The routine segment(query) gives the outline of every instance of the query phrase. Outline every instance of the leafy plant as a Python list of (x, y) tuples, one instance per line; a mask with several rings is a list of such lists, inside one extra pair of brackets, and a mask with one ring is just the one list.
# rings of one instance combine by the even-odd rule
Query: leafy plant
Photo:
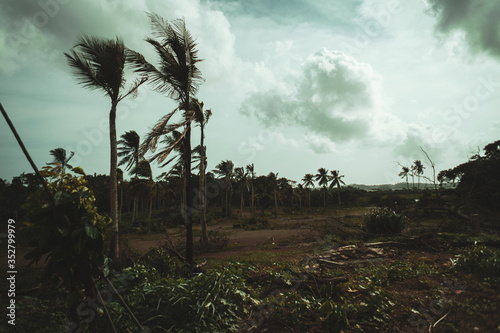
[(366, 215), (364, 220), (366, 231), (373, 234), (396, 234), (401, 233), (407, 223), (407, 219), (404, 215), (396, 213), (396, 212), (386, 207), (378, 208), (373, 210), (367, 215)]
[(25, 205), (29, 213), (29, 221), (26, 225), (28, 234), (32, 235), (30, 245), (34, 248), (24, 257), (36, 262), (46, 255), (46, 266), (44, 270), (45, 277), (49, 279), (56, 279), (57, 283), (65, 287), (69, 292), (70, 314), (76, 322), (79, 322), (76, 312), (76, 307), (82, 300), (84, 296), (95, 298), (92, 278), (100, 274), (100, 270), (104, 265), (104, 230), (110, 223), (109, 219), (98, 214), (93, 193), (86, 186), (85, 174), (81, 168), (71, 169), (77, 176), (64, 172), (64, 169), (49, 165), (44, 168), (41, 173), (48, 181), (48, 188), (53, 194), (53, 199), (41, 188), (31, 195)]
[(457, 260), (452, 260), (453, 267), (459, 270), (472, 273), (488, 281), (498, 285), (500, 284), (500, 253), (483, 245), (475, 245), (466, 249), (463, 254), (458, 256)]

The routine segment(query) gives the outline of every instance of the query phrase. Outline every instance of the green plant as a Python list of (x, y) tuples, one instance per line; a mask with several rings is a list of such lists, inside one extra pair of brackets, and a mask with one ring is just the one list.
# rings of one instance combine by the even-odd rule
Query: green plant
[(346, 313), (345, 309), (341, 306), (336, 304), (330, 300), (325, 300), (321, 305), (319, 309), (320, 320), (322, 321), (322, 325), (328, 332), (337, 333), (343, 332), (347, 328), (349, 324)]
[(30, 245), (34, 248), (24, 257), (36, 262), (46, 255), (46, 266), (43, 272), (46, 278), (54, 280), (65, 288), (70, 293), (68, 299), (70, 316), (75, 322), (80, 323), (75, 309), (85, 297), (95, 298), (93, 277), (99, 276), (105, 262), (104, 251), (104, 230), (110, 224), (110, 220), (98, 214), (93, 193), (86, 186), (85, 174), (81, 168), (71, 169), (77, 176), (71, 174), (58, 167), (46, 166), (41, 173), (49, 181), (47, 187), (53, 195), (53, 199), (41, 188), (30, 196), (25, 205), (29, 213), (29, 221), (26, 225), (28, 234), (32, 235)]
[(381, 208), (377, 208), (373, 210), (364, 218), (365, 228), (368, 233), (377, 234), (396, 234), (401, 233), (407, 223), (407, 219), (404, 215), (396, 213), (396, 212), (386, 207)]
[[(131, 269), (131, 273), (136, 274), (136, 283), (126, 295), (126, 301), (140, 322), (147, 326), (154, 332), (158, 331), (191, 332), (229, 332), (236, 331), (241, 315), (248, 312), (248, 307), (258, 304), (257, 300), (251, 296), (243, 278), (243, 268), (236, 264), (232, 264), (220, 270), (216, 270), (186, 278), (150, 279), (148, 271), (139, 266)], [(120, 331), (134, 327), (133, 323), (121, 315), (120, 308), (114, 301), (111, 306), (113, 318), (117, 318), (115, 324)]]
[(466, 249), (463, 254), (458, 256), (458, 258), (452, 261), (453, 267), (462, 271), (471, 273), (497, 285), (500, 285), (500, 254), (498, 250), (494, 250), (482, 245), (475, 245)]

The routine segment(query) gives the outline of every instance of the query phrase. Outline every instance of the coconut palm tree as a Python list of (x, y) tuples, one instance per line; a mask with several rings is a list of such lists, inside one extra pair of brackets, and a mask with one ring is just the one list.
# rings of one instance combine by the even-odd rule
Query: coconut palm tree
[(225, 216), (230, 216), (231, 205), (232, 183), (234, 175), (234, 166), (233, 161), (227, 160), (225, 161), (221, 161), (217, 166), (216, 164), (216, 169), (213, 170), (215, 174), (221, 177), (222, 182), (222, 186), (225, 190)]
[[(189, 264), (193, 263), (192, 205), (193, 199), (189, 192), (191, 185), (191, 122), (195, 118), (195, 114), (190, 105), (191, 97), (195, 95), (202, 80), (201, 73), (197, 67), (198, 59), (195, 39), (186, 27), (184, 19), (179, 19), (169, 23), (160, 16), (153, 14), (148, 14), (153, 32), (153, 37), (145, 40), (154, 48), (160, 59), (158, 68), (146, 61), (141, 54), (134, 52), (130, 58), (139, 73), (143, 74), (147, 78), (154, 89), (179, 102), (179, 107), (169, 113), (157, 122), (143, 144), (143, 151), (154, 151), (160, 137), (182, 127), (182, 142), (185, 151), (184, 162), (184, 204), (182, 209), (186, 228), (186, 260)], [(181, 140), (179, 139), (174, 146), (168, 147), (158, 154), (153, 156), (152, 160), (156, 159), (160, 162), (165, 159), (168, 154)], [(183, 110), (183, 120), (175, 124), (168, 124), (171, 117), (179, 110)]]
[(302, 183), (308, 190), (308, 199), (309, 209), (311, 206), (311, 191), (310, 187), (314, 187), (314, 175), (310, 174), (305, 174), (304, 178), (302, 179)]
[(252, 164), (248, 164), (246, 167), (247, 174), (250, 176), (249, 181), (250, 181), (251, 195), (251, 210), (252, 214), (254, 213), (255, 209), (255, 203), (254, 184), (256, 174), (253, 162)]
[(398, 176), (399, 176), (406, 179), (407, 188), (409, 191), (409, 187), (408, 176), (410, 173), (410, 169), (406, 166), (402, 166), (402, 170), (399, 174)]
[[(118, 166), (126, 165), (125, 172), (133, 168), (138, 171), (138, 166), (140, 158), (140, 137), (136, 131), (132, 130), (128, 131), (121, 135), (120, 139), (118, 142), (118, 156), (120, 159)], [(137, 177), (137, 174), (134, 175)]]
[(318, 185), (322, 186), (323, 187), (324, 195), (324, 207), (326, 207), (326, 201), (327, 187), (330, 180), (330, 176), (328, 174), (328, 170), (324, 168), (320, 168), (319, 167), (318, 172), (315, 176), (315, 180), (318, 181)]
[(234, 169), (235, 173), (235, 181), (240, 192), (240, 219), (242, 216), (244, 204), (244, 191), (246, 190), (248, 191), (250, 186), (248, 176), (248, 174), (243, 167), (239, 167)]
[(274, 199), (274, 205), (275, 207), (274, 212), (275, 216), (277, 216), (278, 210), (278, 194), (277, 196), (278, 188), (278, 173), (270, 172), (267, 177), (268, 185), (272, 190)]
[[(122, 134), (118, 143), (118, 155), (117, 155), (120, 160), (118, 166), (126, 165), (125, 170), (127, 171), (131, 169), (134, 170), (139, 170), (140, 150), (140, 137), (136, 131), (132, 130)], [(132, 223), (134, 223), (136, 218), (137, 213), (138, 197), (134, 195), (133, 202)], [(137, 179), (137, 173), (131, 172), (134, 174), (134, 178)]]
[(419, 188), (420, 180), (420, 178), (423, 173), (423, 171), (425, 168), (420, 160), (415, 160), (413, 165), (412, 168), (413, 171), (417, 177), (418, 181), (418, 187), (416, 188)]
[(143, 159), (139, 163), (137, 167), (133, 170), (136, 175), (142, 179), (136, 178), (135, 186), (137, 187), (137, 192), (147, 197), (149, 202), (147, 231), (150, 232), (151, 230), (151, 217), (153, 202), (159, 191), (160, 184), (154, 181), (152, 170), (150, 164), (147, 160)]
[(206, 201), (205, 178), (206, 154), (206, 148), (204, 144), (204, 139), (205, 137), (204, 132), (205, 126), (209, 120), (212, 114), (211, 110), (203, 110), (204, 104), (203, 102), (199, 102), (197, 99), (193, 98), (191, 100), (191, 108), (195, 113), (195, 119), (196, 123), (200, 126), (200, 138), (199, 153), (200, 157), (199, 170), (199, 187), (200, 199), (201, 221), (202, 233), (201, 240), (203, 244), (208, 244), (208, 237), (206, 225)]
[(65, 172), (66, 167), (67, 168), (73, 168), (72, 166), (68, 164), (69, 160), (74, 156), (74, 152), (72, 151), (69, 156), (70, 157), (67, 157), (67, 153), (65, 149), (61, 148), (57, 148), (49, 151), (53, 158), (53, 162), (49, 163), (46, 164), (51, 165), (55, 165), (56, 167), (56, 171), (61, 174), (61, 178)]
[(119, 102), (132, 93), (136, 94), (140, 85), (146, 81), (146, 78), (134, 81), (131, 86), (125, 89), (125, 81), (124, 68), (130, 53), (124, 45), (122, 40), (118, 38), (114, 39), (107, 39), (83, 35), (77, 42), (73, 49), (68, 53), (64, 53), (72, 70), (78, 82), (86, 88), (93, 90), (101, 90), (111, 99), (111, 108), (109, 114), (109, 130), (111, 151), (110, 162), (110, 216), (113, 222), (112, 238), (110, 248), (110, 256), (113, 258), (118, 258), (119, 250), (118, 217), (117, 150), (116, 121), (116, 116), (117, 106)]
[(337, 190), (339, 205), (341, 205), (340, 195), (340, 191), (341, 185), (345, 185), (344, 181), (343, 181), (340, 179), (344, 177), (344, 175), (340, 175), (338, 170), (333, 170), (332, 169), (330, 178), (332, 181), (329, 187), (331, 190), (333, 187), (337, 187)]

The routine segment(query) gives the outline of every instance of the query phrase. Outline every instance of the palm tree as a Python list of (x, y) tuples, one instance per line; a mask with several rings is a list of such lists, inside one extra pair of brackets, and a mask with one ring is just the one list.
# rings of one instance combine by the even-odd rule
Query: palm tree
[[(122, 159), (119, 161), (118, 166), (126, 165), (125, 170), (127, 171), (134, 167), (137, 171), (140, 158), (140, 137), (135, 130), (131, 130), (121, 135), (121, 138), (118, 142), (118, 157)], [(135, 174), (136, 179), (138, 174)]]
[(139, 177), (143, 177), (140, 180), (136, 178), (136, 186), (141, 194), (146, 194), (149, 200), (148, 217), (147, 231), (150, 232), (151, 230), (151, 217), (153, 201), (156, 196), (157, 197), (159, 184), (154, 181), (152, 171), (150, 164), (147, 160), (143, 159), (139, 163), (137, 167), (132, 171)]
[(222, 178), (222, 186), (225, 190), (225, 216), (230, 216), (231, 204), (232, 182), (234, 175), (233, 171), (234, 165), (232, 161), (227, 160), (225, 161), (221, 161), (216, 167), (214, 173)]
[(309, 209), (311, 206), (311, 189), (308, 187), (314, 187), (314, 175), (310, 174), (305, 174), (304, 178), (302, 180), (303, 185), (308, 189), (308, 197)]
[(250, 177), (251, 197), (251, 210), (252, 214), (254, 213), (255, 209), (255, 204), (254, 183), (256, 174), (254, 169), (254, 165), (253, 163), (247, 165), (246, 168), (247, 173)]
[(323, 187), (324, 193), (324, 207), (326, 207), (326, 200), (327, 186), (330, 180), (330, 176), (328, 174), (328, 170), (324, 168), (320, 168), (319, 167), (318, 172), (315, 176), (315, 180), (318, 181), (318, 184)]
[(202, 235), (201, 239), (203, 244), (208, 244), (208, 237), (206, 225), (206, 201), (205, 178), (206, 152), (206, 148), (204, 144), (204, 132), (205, 126), (209, 120), (212, 113), (211, 110), (203, 110), (204, 103), (200, 102), (196, 99), (192, 98), (191, 101), (191, 108), (195, 113), (195, 121), (199, 124), (200, 128), (200, 140), (199, 151), (200, 155), (199, 172), (199, 187), (200, 199), (201, 219)]
[(61, 174), (61, 178), (65, 172), (66, 167), (73, 168), (72, 166), (68, 164), (69, 160), (74, 156), (74, 152), (72, 151), (69, 156), (70, 157), (67, 157), (67, 153), (65, 149), (61, 148), (55, 148), (57, 149), (50, 150), (50, 155), (54, 156), (53, 157), (53, 162), (49, 163), (46, 164), (51, 165), (55, 165), (56, 167), (57, 172)]
[(339, 205), (341, 205), (340, 194), (341, 183), (343, 185), (345, 185), (345, 183), (340, 179), (344, 177), (344, 175), (340, 175), (338, 170), (332, 170), (331, 173), (331, 178), (330, 178), (332, 181), (329, 187), (330, 189), (334, 187), (337, 187), (337, 190)]
[(420, 180), (420, 178), (423, 173), (423, 171), (425, 168), (420, 160), (416, 160), (415, 159), (414, 164), (412, 167), (413, 172), (417, 175), (418, 181), (418, 187), (416, 188), (419, 188)]
[[(120, 159), (118, 166), (126, 165), (125, 170), (127, 171), (131, 169), (136, 171), (131, 173), (135, 175), (135, 179), (137, 179), (137, 172), (139, 164), (140, 156), (140, 137), (136, 131), (132, 130), (122, 134), (118, 143), (118, 155), (117, 155)], [(133, 202), (132, 223), (134, 223), (136, 218), (137, 213), (138, 197), (134, 196)]]
[(410, 173), (410, 169), (406, 166), (402, 166), (402, 170), (399, 174), (398, 176), (399, 176), (406, 179), (407, 188), (409, 191), (409, 187), (408, 176)]
[(246, 173), (244, 168), (243, 167), (239, 167), (234, 169), (235, 173), (235, 180), (241, 195), (240, 200), (240, 219), (242, 216), (244, 204), (244, 193), (245, 189), (248, 190), (250, 186), (248, 178), (248, 173)]
[(138, 87), (147, 80), (145, 79), (137, 80), (128, 88), (123, 91), (125, 84), (124, 68), (130, 53), (125, 47), (122, 40), (118, 38), (114, 39), (109, 39), (87, 36), (83, 35), (79, 40), (74, 47), (69, 53), (64, 53), (73, 72), (78, 82), (86, 88), (93, 90), (101, 90), (111, 99), (111, 107), (109, 115), (109, 130), (111, 151), (110, 162), (110, 216), (113, 222), (112, 237), (110, 247), (110, 255), (113, 259), (118, 257), (119, 251), (118, 217), (117, 150), (116, 121), (116, 112), (118, 103), (130, 94), (137, 93)]
[(278, 200), (277, 196), (278, 186), (278, 173), (276, 173), (270, 172), (267, 177), (268, 183), (270, 186), (273, 192), (274, 200), (274, 204), (275, 208), (274, 212), (275, 216), (277, 216), (278, 210)]
[[(143, 146), (143, 151), (155, 150), (159, 137), (183, 126), (182, 139), (185, 153), (184, 160), (184, 201), (183, 212), (186, 229), (186, 259), (189, 264), (193, 263), (192, 205), (193, 199), (189, 192), (191, 185), (191, 122), (195, 116), (190, 104), (191, 97), (195, 95), (202, 80), (201, 74), (196, 64), (200, 61), (197, 56), (196, 42), (186, 27), (184, 19), (179, 19), (169, 23), (159, 16), (154, 14), (148, 14), (153, 32), (153, 38), (145, 39), (155, 50), (160, 58), (159, 68), (146, 61), (141, 54), (134, 52), (130, 58), (134, 64), (137, 71), (147, 77), (154, 89), (179, 102), (179, 107), (162, 118), (155, 126), (149, 134)], [(183, 111), (183, 121), (175, 124), (168, 124), (171, 117), (179, 110)], [(168, 147), (161, 156), (155, 155), (152, 159), (165, 159), (167, 154), (175, 147)], [(175, 145), (182, 141), (178, 140)]]

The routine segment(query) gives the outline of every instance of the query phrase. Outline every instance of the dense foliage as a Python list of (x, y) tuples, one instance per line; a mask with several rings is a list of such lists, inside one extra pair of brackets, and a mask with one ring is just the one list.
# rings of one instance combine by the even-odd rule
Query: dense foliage
[(407, 219), (404, 215), (396, 213), (396, 212), (386, 207), (378, 208), (373, 210), (366, 216), (364, 221), (366, 230), (368, 233), (377, 234), (396, 234), (401, 233), (407, 223)]

